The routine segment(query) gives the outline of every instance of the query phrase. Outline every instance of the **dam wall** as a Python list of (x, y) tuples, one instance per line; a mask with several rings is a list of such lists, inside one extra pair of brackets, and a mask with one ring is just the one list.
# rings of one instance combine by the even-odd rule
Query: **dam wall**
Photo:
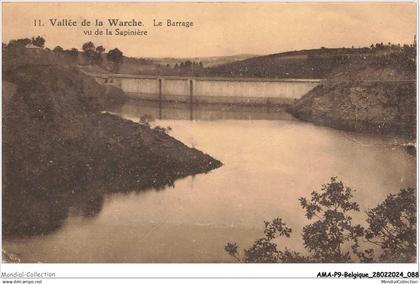
[(158, 77), (114, 74), (116, 75), (103, 74), (95, 76), (96, 80), (102, 84), (111, 84), (122, 89), (128, 95), (133, 98), (150, 100), (192, 103), (217, 103), (240, 104), (287, 104), (303, 96), (319, 84), (321, 80), (311, 79), (257, 79), (253, 78), (249, 79), (221, 78), (204, 78), (198, 77), (194, 78), (182, 77)]

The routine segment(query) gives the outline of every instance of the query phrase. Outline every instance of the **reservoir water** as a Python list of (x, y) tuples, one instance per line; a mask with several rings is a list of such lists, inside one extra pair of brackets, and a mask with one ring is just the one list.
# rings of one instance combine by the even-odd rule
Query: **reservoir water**
[(197, 148), (223, 162), (223, 166), (206, 174), (191, 176), (176, 181), (174, 186), (159, 190), (105, 195), (94, 216), (87, 216), (78, 210), (71, 210), (61, 226), (54, 231), (41, 236), (3, 241), (3, 248), (26, 262), (230, 262), (235, 261), (224, 252), (226, 242), (237, 242), (241, 248), (247, 248), (254, 240), (262, 235), (265, 220), (281, 217), (293, 230), (292, 237), (279, 243), (293, 249), (302, 250), (301, 229), (306, 222), (303, 209), (299, 206), (298, 197), (308, 197), (312, 191), (317, 190), (333, 176), (337, 176), (346, 185), (356, 190), (354, 195), (361, 207), (361, 213), (354, 216), (356, 223), (364, 223), (364, 212), (380, 202), (390, 193), (396, 193), (402, 188), (416, 186), (416, 159), (401, 148), (395, 145), (400, 142), (395, 138), (354, 133), (321, 127), (294, 119), (283, 110), (264, 107), (190, 106), (186, 104), (164, 104), (142, 101), (131, 101), (119, 109), (111, 111), (117, 115), (137, 122), (143, 117), (153, 118), (152, 126), (172, 127), (169, 134), (189, 146)]

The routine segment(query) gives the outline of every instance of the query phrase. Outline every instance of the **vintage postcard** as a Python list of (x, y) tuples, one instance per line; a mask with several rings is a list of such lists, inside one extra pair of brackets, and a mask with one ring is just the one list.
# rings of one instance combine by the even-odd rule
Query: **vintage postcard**
[[(353, 268), (358, 278), (417, 278), (417, 99), (417, 2), (231, 3), (132, 3), (86, 2), (2, 3), (2, 167), (2, 253), (4, 277), (13, 278), (17, 263), (236, 263), (314, 263), (395, 263), (411, 265), (409, 270), (379, 270), (366, 275)], [(337, 277), (322, 268), (307, 277)]]

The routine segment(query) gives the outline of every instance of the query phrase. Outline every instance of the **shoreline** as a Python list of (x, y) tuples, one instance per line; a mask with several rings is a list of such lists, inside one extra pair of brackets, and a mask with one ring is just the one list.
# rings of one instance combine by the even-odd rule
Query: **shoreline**
[(100, 113), (111, 100), (114, 105), (124, 103), (124, 95), (116, 90), (105, 96), (106, 88), (98, 84), (75, 68), (64, 68), (56, 66), (25, 65), (8, 68), (3, 77), (3, 129), (4, 133), (3, 148), (3, 165), (5, 170), (3, 174), (3, 238), (37, 235), (52, 232), (61, 227), (71, 207), (85, 205), (88, 216), (96, 216), (102, 207), (105, 194), (115, 192), (128, 192), (152, 189), (159, 190), (173, 183), (178, 178), (207, 172), (222, 166), (221, 162), (196, 149), (188, 147), (181, 142), (170, 136), (163, 129), (155, 129), (110, 115)]

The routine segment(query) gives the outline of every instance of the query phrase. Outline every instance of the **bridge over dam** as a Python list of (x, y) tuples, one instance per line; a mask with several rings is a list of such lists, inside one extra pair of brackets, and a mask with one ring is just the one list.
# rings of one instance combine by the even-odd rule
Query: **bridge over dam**
[(204, 103), (239, 104), (251, 104), (260, 105), (264, 104), (281, 105), (290, 104), (294, 100), (300, 98), (318, 85), (322, 81), (317, 79), (277, 79), (255, 78), (230, 78), (208, 77), (186, 77), (164, 76), (152, 76), (117, 74), (91, 74), (100, 84), (116, 86), (121, 89), (129, 96), (133, 98), (165, 102)]

